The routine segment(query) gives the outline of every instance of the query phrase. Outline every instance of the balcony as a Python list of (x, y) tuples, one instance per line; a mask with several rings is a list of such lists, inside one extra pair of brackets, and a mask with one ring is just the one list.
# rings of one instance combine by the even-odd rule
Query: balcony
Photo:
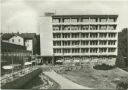
[(104, 33), (111, 32), (115, 32), (116, 34), (117, 30), (58, 30), (60, 31), (56, 30), (58, 31), (52, 31), (58, 33), (62, 33), (69, 32), (67, 33), (76, 32), (80, 32), (78, 33), (87, 32), (91, 32), (89, 33), (93, 32), (97, 32), (95, 33), (102, 32), (106, 32)]
[(85, 55), (90, 56), (94, 55), (98, 56), (102, 56), (103, 54), (103, 56), (114, 55), (116, 56), (118, 54), (115, 52), (111, 53), (113, 52), (110, 53), (106, 52), (102, 53), (54, 53), (55, 56), (87, 56)]
[(117, 24), (117, 22), (59, 22), (55, 23), (55, 22), (51, 24), (53, 25), (90, 25), (91, 24), (96, 25), (100, 24), (100, 25), (113, 24)]
[(101, 37), (103, 38), (98, 37), (96, 38), (54, 38), (52, 39), (57, 41), (58, 40), (67, 40), (65, 41), (70, 40), (117, 40), (117, 37), (112, 38), (108, 37)]
[(53, 46), (53, 48), (116, 48), (118, 46), (116, 45), (72, 45), (68, 46)]

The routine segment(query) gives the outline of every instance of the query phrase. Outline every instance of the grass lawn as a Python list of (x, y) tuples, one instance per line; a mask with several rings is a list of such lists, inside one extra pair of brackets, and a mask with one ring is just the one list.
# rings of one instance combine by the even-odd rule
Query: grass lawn
[(96, 70), (85, 66), (84, 68), (79, 70), (65, 71), (61, 73), (59, 74), (61, 74), (65, 77), (78, 84), (92, 88), (101, 89), (116, 89), (116, 82), (114, 81), (119, 80), (120, 80), (124, 78), (128, 79), (128, 72), (125, 71), (121, 69), (117, 68), (116, 68), (109, 70)]

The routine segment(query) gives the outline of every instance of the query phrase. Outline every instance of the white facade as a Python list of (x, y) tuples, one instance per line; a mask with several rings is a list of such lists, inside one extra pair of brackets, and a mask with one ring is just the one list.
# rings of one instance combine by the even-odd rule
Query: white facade
[(40, 21), (41, 19), (40, 24), (40, 45), (41, 49), (40, 49), (42, 57), (43, 56), (52, 56), (53, 54), (53, 46), (52, 42), (53, 44), (52, 30), (52, 17), (44, 17), (46, 16), (42, 17), (41, 17)]
[[(47, 17), (48, 21), (47, 19), (46, 25), (48, 22), (48, 26), (44, 28), (47, 29), (47, 32), (42, 32), (41, 37), (41, 55), (47, 54), (50, 50), (50, 54), (51, 56), (53, 55), (56, 57), (60, 58), (62, 57), (66, 59), (70, 59), (73, 58), (74, 60), (79, 58), (83, 60), (88, 60), (86, 59), (94, 60), (98, 60), (106, 63), (111, 62), (114, 64), (116, 60), (117, 52), (118, 38), (117, 21), (118, 15), (52, 15), (54, 16), (49, 17)], [(51, 21), (51, 17), (52, 17), (52, 24)], [(46, 38), (49, 37), (50, 39)], [(51, 43), (52, 40), (52, 45)], [(46, 45), (45, 47), (43, 46)], [(52, 29), (51, 27), (52, 25)]]
[(25, 45), (27, 50), (32, 51), (33, 49), (33, 41), (31, 40), (25, 40)]
[(16, 35), (12, 37), (7, 41), (10, 43), (16, 44), (19, 45), (24, 45), (24, 39), (21, 37)]

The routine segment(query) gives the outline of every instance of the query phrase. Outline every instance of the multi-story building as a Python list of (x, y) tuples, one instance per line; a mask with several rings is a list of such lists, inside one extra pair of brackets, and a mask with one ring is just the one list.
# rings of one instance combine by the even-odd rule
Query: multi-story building
[(26, 46), (26, 50), (31, 51), (33, 55), (39, 54), (38, 55), (40, 54), (39, 48), (40, 50), (40, 44), (38, 44), (39, 42), (37, 44), (37, 40), (40, 38), (39, 35), (38, 35), (35, 33), (3, 33), (2, 36), (2, 41), (8, 42), (14, 44), (19, 45)]
[(1, 50), (0, 56), (1, 58), (1, 70), (2, 74), (6, 73), (6, 71), (9, 72), (7, 71), (12, 71), (10, 70), (3, 69), (3, 66), (10, 65), (18, 65), (22, 67), (24, 63), (24, 62), (28, 61), (32, 54), (31, 51), (26, 50), (26, 47), (21, 45), (13, 44), (15, 43), (6, 42), (1, 40), (1, 48), (0, 46)]
[(2, 35), (2, 40), (6, 42), (13, 43), (13, 44), (22, 45), (23, 47), (24, 43), (24, 38), (22, 36), (18, 35), (15, 33), (5, 33), (3, 34)]
[[(61, 58), (62, 58), (66, 60), (69, 59), (78, 60), (78, 59), (83, 61), (86, 60), (95, 60), (110, 64), (115, 64), (117, 53), (117, 47), (118, 39), (117, 41), (118, 36), (117, 27), (117, 21), (118, 15), (60, 15), (54, 14), (56, 15), (52, 15), (50, 19), (46, 18), (51, 22), (49, 25), (52, 33), (48, 34), (51, 35), (52, 39), (52, 48), (49, 48), (54, 50), (47, 50), (53, 52), (50, 54), (54, 55), (56, 61), (57, 60)], [(51, 43), (50, 41), (49, 46)], [(52, 22), (50, 21), (51, 19), (52, 21)], [(51, 23), (51, 27), (50, 25)]]

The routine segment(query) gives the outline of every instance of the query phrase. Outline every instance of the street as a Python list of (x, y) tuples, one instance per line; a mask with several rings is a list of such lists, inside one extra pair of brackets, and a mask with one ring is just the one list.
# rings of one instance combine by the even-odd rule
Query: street
[(48, 76), (58, 83), (60, 84), (62, 90), (63, 89), (90, 89), (92, 88), (85, 87), (77, 84), (73, 82), (58, 74), (54, 71), (52, 70), (53, 71), (48, 71), (43, 73)]

